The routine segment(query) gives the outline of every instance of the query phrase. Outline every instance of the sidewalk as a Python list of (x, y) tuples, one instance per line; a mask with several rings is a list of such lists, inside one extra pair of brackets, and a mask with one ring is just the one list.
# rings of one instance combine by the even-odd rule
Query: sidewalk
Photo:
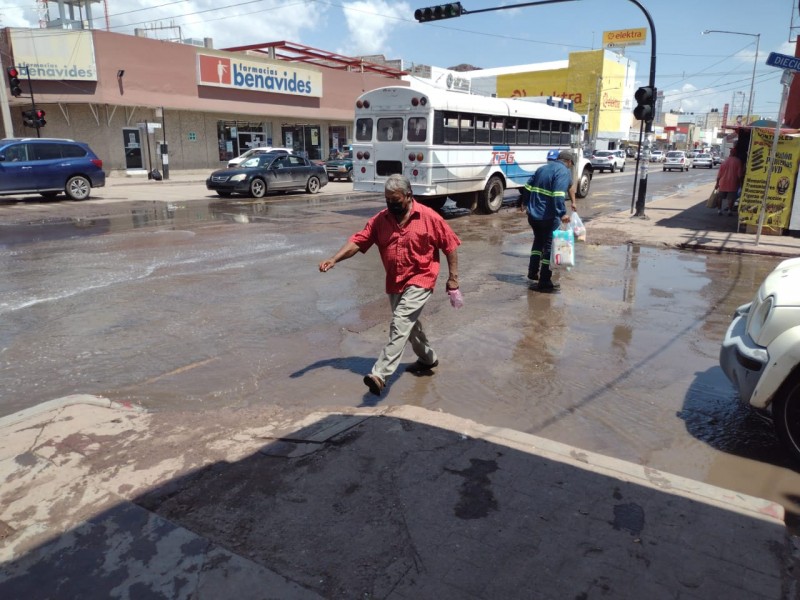
[(144, 413), (91, 396), (76, 395), (0, 420), (0, 463), (4, 481), (0, 495), (0, 598), (21, 598), (280, 598), (496, 599), (501, 598), (781, 598), (797, 593), (795, 548), (783, 524), (783, 510), (779, 505), (506, 429), (485, 427), (456, 417), (412, 407), (372, 409), (333, 414), (289, 415), (272, 408), (168, 416)]
[(611, 244), (626, 243), (657, 247), (668, 247), (716, 253), (723, 252), (761, 254), (782, 257), (800, 256), (800, 237), (768, 235), (763, 231), (757, 246), (755, 233), (746, 233), (744, 225), (737, 233), (737, 220), (735, 216), (718, 215), (717, 210), (706, 207), (705, 203), (713, 188), (713, 184), (707, 184), (690, 190), (647, 203), (645, 209), (647, 219), (633, 218), (628, 210), (594, 219), (587, 224), (588, 243)]

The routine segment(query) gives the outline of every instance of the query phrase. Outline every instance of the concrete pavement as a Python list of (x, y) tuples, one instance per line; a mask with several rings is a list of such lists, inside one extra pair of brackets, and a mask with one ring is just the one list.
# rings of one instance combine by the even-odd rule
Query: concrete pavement
[[(784, 526), (780, 505), (507, 429), (486, 426), (449, 415), (413, 407), (347, 408), (330, 413), (296, 414), (273, 407), (178, 414), (147, 413), (94, 396), (78, 395), (58, 400), (0, 419), (0, 598), (282, 598), (494, 599), (499, 598), (786, 598), (798, 596), (798, 547)], [(800, 239), (765, 235), (756, 247), (753, 235), (735, 232), (735, 221), (703, 206), (708, 190), (700, 189), (647, 204), (648, 220), (632, 219), (626, 211), (587, 222), (589, 243), (628, 243), (719, 252), (755, 252), (783, 256), (800, 255)]]

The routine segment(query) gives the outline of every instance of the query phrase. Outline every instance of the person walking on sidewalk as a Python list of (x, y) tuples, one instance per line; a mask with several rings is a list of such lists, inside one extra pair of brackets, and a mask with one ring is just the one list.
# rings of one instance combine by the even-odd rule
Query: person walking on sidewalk
[(744, 168), (742, 160), (736, 154), (736, 146), (730, 150), (730, 155), (720, 166), (716, 181), (716, 186), (719, 191), (719, 215), (723, 215), (723, 204), (727, 199), (727, 215), (732, 216), (734, 209), (734, 205), (738, 191), (742, 185), (744, 177)]
[(572, 183), (572, 171), (575, 161), (574, 152), (567, 150), (563, 150), (558, 153), (556, 160), (548, 162), (535, 171), (524, 187), (520, 202), (520, 210), (526, 210), (528, 222), (533, 231), (533, 240), (528, 270), (528, 279), (533, 282), (529, 289), (547, 293), (557, 292), (560, 285), (552, 281), (552, 272), (550, 266), (550, 256), (554, 232), (560, 224), (569, 222), (569, 217), (566, 212), (565, 197), (570, 196), (572, 211), (576, 210), (575, 200), (571, 193)]
[(322, 261), (319, 265), (320, 272), (328, 272), (336, 263), (353, 256), (359, 251), (364, 253), (373, 245), (377, 245), (386, 274), (385, 285), (393, 314), (390, 329), (390, 338), (373, 367), (371, 373), (364, 376), (364, 382), (374, 395), (380, 395), (388, 379), (397, 369), (406, 344), (409, 340), (418, 360), (405, 370), (415, 373), (429, 371), (438, 365), (437, 355), (428, 342), (420, 317), (423, 308), (432, 295), (440, 267), (439, 252), (443, 252), (448, 262), (449, 276), (446, 283), (447, 291), (459, 289), (457, 249), (461, 242), (443, 218), (433, 210), (417, 202), (413, 197), (409, 179), (395, 173), (387, 179), (385, 186), (386, 208), (370, 219), (362, 230), (352, 235), (333, 257)]

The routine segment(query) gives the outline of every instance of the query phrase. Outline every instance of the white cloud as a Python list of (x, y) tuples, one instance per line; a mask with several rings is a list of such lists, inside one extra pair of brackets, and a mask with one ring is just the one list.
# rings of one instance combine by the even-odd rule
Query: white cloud
[(389, 55), (392, 51), (388, 44), (389, 38), (405, 25), (414, 13), (407, 2), (389, 2), (385, 0), (359, 0), (354, 2), (343, 2), (344, 13), (348, 30), (347, 38), (337, 52), (348, 55), (376, 54), (380, 53), (387, 54), (387, 58), (397, 58)]

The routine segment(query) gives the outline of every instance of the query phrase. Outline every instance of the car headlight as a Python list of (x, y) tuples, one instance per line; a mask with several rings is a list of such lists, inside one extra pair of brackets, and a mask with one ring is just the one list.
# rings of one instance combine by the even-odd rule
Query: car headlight
[(761, 334), (772, 313), (774, 306), (774, 297), (768, 296), (753, 310), (751, 309), (748, 319), (748, 331), (751, 338), (761, 345), (765, 345), (758, 341)]
[(230, 180), (232, 182), (239, 182), (245, 180), (247, 176), (246, 174), (242, 173), (243, 174), (238, 174), (231, 177)]

